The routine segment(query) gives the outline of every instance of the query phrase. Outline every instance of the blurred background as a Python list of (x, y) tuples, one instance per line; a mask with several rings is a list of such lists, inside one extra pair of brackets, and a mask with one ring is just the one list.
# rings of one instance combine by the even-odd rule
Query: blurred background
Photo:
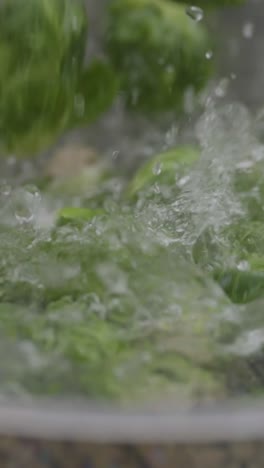
[(231, 98), (241, 101), (254, 110), (264, 105), (263, 96), (264, 62), (263, 58), (264, 50), (264, 4), (262, 0), (248, 0), (243, 7), (230, 8), (219, 15), (218, 22), (218, 32), (221, 40), (219, 50), (219, 73), (224, 76), (229, 76), (234, 73), (235, 78), (232, 82), (229, 93)]

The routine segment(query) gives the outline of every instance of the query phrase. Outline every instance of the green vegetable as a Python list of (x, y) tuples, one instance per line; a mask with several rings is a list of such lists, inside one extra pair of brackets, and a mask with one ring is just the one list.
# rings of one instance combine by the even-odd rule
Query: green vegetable
[(90, 221), (96, 217), (101, 215), (104, 213), (103, 211), (98, 209), (96, 210), (87, 208), (75, 207), (68, 207), (60, 210), (58, 214), (58, 221), (59, 225), (62, 225), (70, 223), (76, 223), (78, 224), (84, 222)]
[(183, 146), (177, 148), (171, 149), (154, 157), (139, 169), (129, 185), (129, 194), (132, 195), (144, 190), (148, 190), (157, 183), (159, 187), (164, 186), (168, 187), (176, 185), (177, 180), (179, 180), (190, 166), (196, 162), (199, 156), (199, 150), (190, 146)]
[(165, 0), (113, 0), (109, 7), (109, 19), (106, 37), (106, 47), (111, 61), (116, 71), (120, 76), (122, 90), (126, 103), (130, 108), (145, 112), (158, 112), (183, 109), (184, 103), (184, 93), (190, 87), (196, 92), (202, 89), (211, 73), (212, 65), (206, 58), (206, 52), (212, 48), (206, 31), (202, 25), (196, 23), (186, 15), (184, 6), (171, 3)]
[[(94, 120), (101, 114), (111, 105), (116, 94), (119, 86), (118, 80), (109, 64), (106, 64), (95, 59), (88, 68), (86, 68), (80, 76), (78, 81), (76, 91), (77, 105), (74, 113), (73, 114), (73, 120), (72, 125), (77, 126)], [(78, 99), (80, 99), (79, 106), (79, 110), (78, 107)]]
[(109, 65), (95, 61), (87, 68), (84, 61), (87, 31), (86, 13), (82, 2), (69, 0), (28, 0), (21, 9), (21, 0), (2, 0), (0, 7), (0, 146), (2, 152), (13, 152), (17, 155), (33, 154), (49, 147), (61, 133), (68, 129), (94, 119), (109, 106), (117, 90), (117, 81)]
[(193, 251), (193, 255), (196, 262), (203, 268), (210, 272), (219, 283), (234, 303), (246, 303), (264, 296), (264, 235), (263, 224), (259, 222), (241, 222), (229, 226), (218, 233), (208, 230), (201, 235), (194, 246)]
[(264, 269), (262, 272), (250, 271), (240, 271), (237, 269), (231, 270), (217, 271), (214, 273), (214, 277), (219, 283), (230, 298), (236, 303), (247, 303), (259, 298), (264, 297)]
[(238, 195), (242, 205), (246, 212), (246, 216), (249, 221), (264, 221), (264, 165), (262, 160), (258, 161), (250, 161), (249, 167), (243, 168), (238, 168), (234, 176), (233, 189)]
[(224, 392), (223, 379), (212, 372), (210, 366), (217, 349), (219, 324), (229, 303), (219, 288), (202, 276), (198, 270), (186, 262), (176, 246), (163, 247), (155, 237), (150, 238), (146, 227), (128, 207), (112, 209), (103, 216), (94, 216), (90, 210), (83, 208), (66, 208), (57, 214), (66, 221), (41, 230), (35, 219), (39, 211), (39, 204), (33, 209), (33, 216), (22, 216), (22, 206), (18, 217), (18, 202), (25, 203), (24, 211), (34, 202), (35, 197), (20, 189), (14, 191), (1, 203), (0, 256), (6, 259), (0, 266), (0, 335), (22, 349), (25, 343), (30, 344), (42, 364), (33, 369), (29, 361), (24, 358), (21, 372), (11, 370), (10, 379), (32, 394), (85, 395), (90, 398), (124, 401), (139, 399), (155, 399), (161, 394), (173, 397), (192, 398), (201, 392), (205, 395)]
[[(84, 396), (94, 399), (109, 399), (121, 402), (159, 398), (189, 399), (235, 393), (231, 382), (238, 386), (248, 372), (248, 362), (241, 363), (236, 354), (237, 341), (246, 333), (247, 314), (244, 306), (234, 306), (224, 292), (236, 303), (251, 302), (264, 296), (264, 239), (262, 218), (256, 214), (262, 202), (262, 178), (256, 165), (250, 176), (237, 172), (233, 187), (248, 211), (248, 218), (217, 231), (211, 228), (204, 231), (192, 250), (197, 267), (189, 258), (190, 243), (180, 240), (192, 224), (192, 217), (201, 214), (188, 203), (188, 180), (192, 181), (191, 167), (198, 162), (199, 148), (184, 146), (157, 155), (137, 172), (127, 190), (128, 200), (121, 194), (119, 180), (106, 178), (107, 168), (92, 154), (73, 151), (64, 159), (61, 155), (49, 171), (44, 195), (31, 187), (0, 187), (0, 341), (7, 358), (0, 360), (1, 383), (0, 392), (14, 388), (35, 395)], [(95, 60), (85, 66), (84, 56), (87, 30), (85, 13), (82, 4), (63, 0), (28, 0), (21, 11), (19, 0), (3, 0), (0, 7), (0, 135), (3, 151), (14, 151), (18, 154), (33, 153), (49, 146), (61, 132), (93, 120), (110, 105), (120, 83), (128, 105), (142, 111), (151, 112), (183, 109), (184, 91), (191, 87), (196, 93), (201, 89), (209, 75), (211, 66), (205, 55), (209, 45), (203, 26), (190, 19), (186, 13), (186, 7), (159, 0), (113, 0), (110, 6), (110, 21), (107, 40), (112, 66)], [(258, 191), (256, 213), (251, 216), (248, 201), (257, 185)], [(262, 317), (253, 313), (249, 333), (262, 324)], [(263, 372), (257, 380), (259, 392), (264, 390)], [(254, 391), (255, 380), (247, 383), (247, 391)], [(69, 164), (73, 153), (75, 165)], [(259, 349), (254, 358), (262, 357)]]

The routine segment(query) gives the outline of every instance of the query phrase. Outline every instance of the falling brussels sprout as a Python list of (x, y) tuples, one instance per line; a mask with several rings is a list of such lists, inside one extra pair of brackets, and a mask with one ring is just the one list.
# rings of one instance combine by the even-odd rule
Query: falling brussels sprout
[(70, 128), (93, 120), (110, 104), (117, 89), (116, 79), (109, 65), (95, 61), (87, 68), (84, 63), (87, 31), (88, 29), (86, 13), (82, 2), (77, 0), (29, 0), (24, 3), (22, 9), (20, 0), (2, 0), (0, 7), (0, 149), (2, 153), (13, 152), (18, 156), (33, 154), (49, 147), (61, 133)]
[(106, 36), (106, 46), (112, 65), (120, 76), (121, 86), (125, 101), (129, 108), (135, 109), (149, 113), (183, 109), (185, 90), (192, 89), (195, 93), (202, 89), (210, 75), (212, 68), (211, 61), (206, 59), (206, 52), (212, 48), (206, 31), (202, 25), (195, 22), (186, 15), (186, 7), (163, 0), (114, 0), (110, 3), (108, 28)]

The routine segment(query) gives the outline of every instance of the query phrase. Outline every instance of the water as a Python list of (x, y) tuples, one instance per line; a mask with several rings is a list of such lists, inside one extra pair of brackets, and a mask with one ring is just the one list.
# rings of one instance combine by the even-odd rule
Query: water
[(208, 60), (211, 60), (213, 56), (213, 52), (210, 50), (208, 51), (207, 51), (205, 55)]
[[(195, 132), (200, 156), (189, 166), (171, 168), (168, 176), (165, 162), (157, 162), (150, 171), (150, 181), (133, 200), (129, 198), (124, 177), (109, 177), (79, 193), (65, 192), (69, 178), (57, 193), (47, 186), (43, 191), (31, 184), (3, 182), (0, 188), (0, 329), (2, 347), (9, 350), (8, 361), (0, 363), (0, 396), (17, 395), (24, 399), (33, 395), (64, 395), (125, 402), (135, 400), (183, 399), (190, 402), (194, 399), (208, 399), (241, 394), (245, 373), (251, 375), (250, 361), (260, 356), (263, 344), (262, 291), (262, 276), (248, 280), (246, 285), (258, 285), (257, 289), (247, 291), (240, 301), (241, 285), (228, 289), (229, 269), (234, 267), (243, 280), (243, 274), (262, 274), (261, 199), (264, 192), (264, 148), (258, 138), (260, 123), (243, 105), (236, 103), (224, 105), (213, 93), (207, 99), (205, 111), (196, 123)], [(65, 204), (92, 210), (82, 219), (60, 220), (59, 211)], [(258, 378), (252, 387), (247, 381), (246, 392), (251, 393), (264, 387), (264, 379)], [(229, 375), (241, 358), (243, 373)], [(252, 232), (241, 249), (234, 241), (244, 242), (248, 226), (252, 226)], [(214, 270), (221, 267), (223, 274), (215, 279)], [(238, 225), (243, 234), (234, 235)]]

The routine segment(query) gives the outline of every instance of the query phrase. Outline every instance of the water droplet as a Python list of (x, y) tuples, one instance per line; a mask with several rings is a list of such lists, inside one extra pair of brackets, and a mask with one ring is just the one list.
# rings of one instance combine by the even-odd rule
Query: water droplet
[(23, 224), (32, 223), (37, 227), (40, 221), (45, 210), (45, 206), (42, 202), (42, 198), (38, 190), (34, 185), (28, 185), (23, 188), (13, 190), (9, 195), (5, 203), (6, 207), (6, 216), (5, 221), (12, 226), (15, 220), (15, 224)]
[(203, 19), (204, 15), (204, 13), (202, 9), (196, 6), (190, 6), (186, 8), (186, 14), (192, 19), (197, 22), (199, 22)]
[(251, 22), (246, 22), (243, 27), (242, 32), (243, 37), (247, 39), (251, 39), (253, 37), (254, 33), (254, 24)]
[(30, 223), (33, 219), (33, 214), (29, 212), (22, 210), (24, 209), (19, 209), (19, 210), (15, 212), (15, 217), (16, 219), (19, 223), (20, 224)]
[(225, 78), (221, 80), (218, 85), (215, 89), (215, 96), (219, 98), (223, 98), (226, 95), (229, 83), (229, 80), (226, 78)]
[(183, 177), (177, 182), (177, 185), (181, 188), (187, 184), (185, 183), (188, 183), (190, 179), (190, 176), (188, 175)]
[(25, 192), (29, 194), (28, 196), (31, 197), (31, 195), (37, 199), (41, 199), (41, 195), (37, 187), (33, 185), (29, 184), (28, 184), (24, 186), (24, 188)]
[(153, 168), (153, 174), (156, 175), (160, 175), (162, 171), (162, 165), (159, 161)]
[(210, 50), (206, 52), (205, 56), (207, 60), (211, 60), (213, 56), (213, 52)]

